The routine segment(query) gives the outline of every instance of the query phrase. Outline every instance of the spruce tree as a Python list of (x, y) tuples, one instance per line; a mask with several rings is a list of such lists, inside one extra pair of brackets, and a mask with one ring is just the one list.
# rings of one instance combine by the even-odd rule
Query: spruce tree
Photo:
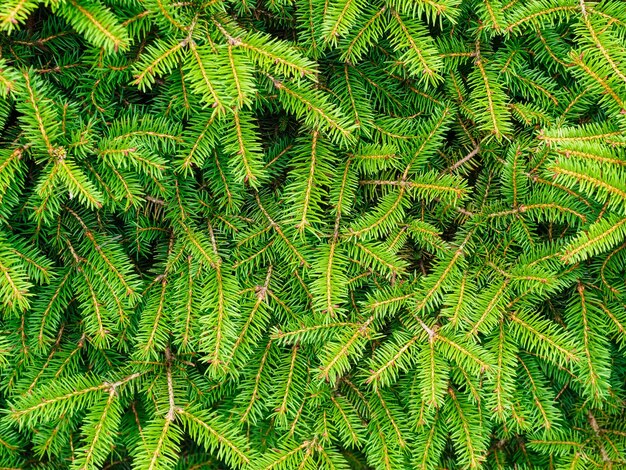
[(626, 468), (626, 2), (614, 0), (0, 0), (0, 469), (435, 469)]

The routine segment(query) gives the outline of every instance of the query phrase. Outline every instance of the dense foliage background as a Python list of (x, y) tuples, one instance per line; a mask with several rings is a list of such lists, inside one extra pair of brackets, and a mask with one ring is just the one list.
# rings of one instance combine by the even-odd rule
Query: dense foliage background
[(0, 11), (0, 468), (210, 469), (626, 468), (625, 356), (626, 324), (626, 3), (616, 0), (165, 0), (1, 0)]

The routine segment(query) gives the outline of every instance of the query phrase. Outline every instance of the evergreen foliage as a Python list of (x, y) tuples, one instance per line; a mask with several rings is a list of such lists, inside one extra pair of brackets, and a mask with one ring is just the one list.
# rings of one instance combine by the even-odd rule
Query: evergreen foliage
[(618, 0), (191, 0), (1, 0), (0, 17), (0, 469), (307, 469), (626, 468), (626, 3)]

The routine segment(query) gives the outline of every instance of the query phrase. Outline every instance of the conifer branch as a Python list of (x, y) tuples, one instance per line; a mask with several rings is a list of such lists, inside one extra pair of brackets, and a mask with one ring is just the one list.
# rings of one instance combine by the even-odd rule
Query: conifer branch
[[(66, 5), (70, 5), (74, 9), (66, 8), (61, 10), (78, 31), (82, 32), (90, 40), (96, 44), (105, 46), (108, 49), (112, 49), (115, 53), (119, 50), (126, 50), (128, 46), (128, 40), (125, 29), (114, 23), (114, 18), (108, 10), (100, 4), (96, 2), (92, 3), (84, 0), (68, 0)], [(76, 16), (73, 10), (80, 13), (81, 17)]]
[(582, 13), (583, 21), (588, 30), (589, 30), (590, 36), (594, 44), (610, 66), (613, 71), (622, 81), (626, 82), (626, 75), (620, 70), (612, 57), (603, 45), (598, 36), (589, 17), (589, 14), (585, 0), (580, 0), (580, 8)]
[(626, 435), (620, 427), (626, 395), (619, 383), (626, 369), (619, 353), (626, 343), (626, 160), (625, 3), (615, 0), (311, 0), (252, 2), (153, 0), (0, 0), (0, 408), (0, 465), (9, 468), (132, 468), (138, 470), (212, 467), (274, 469), (531, 468), (618, 467), (626, 462)]

